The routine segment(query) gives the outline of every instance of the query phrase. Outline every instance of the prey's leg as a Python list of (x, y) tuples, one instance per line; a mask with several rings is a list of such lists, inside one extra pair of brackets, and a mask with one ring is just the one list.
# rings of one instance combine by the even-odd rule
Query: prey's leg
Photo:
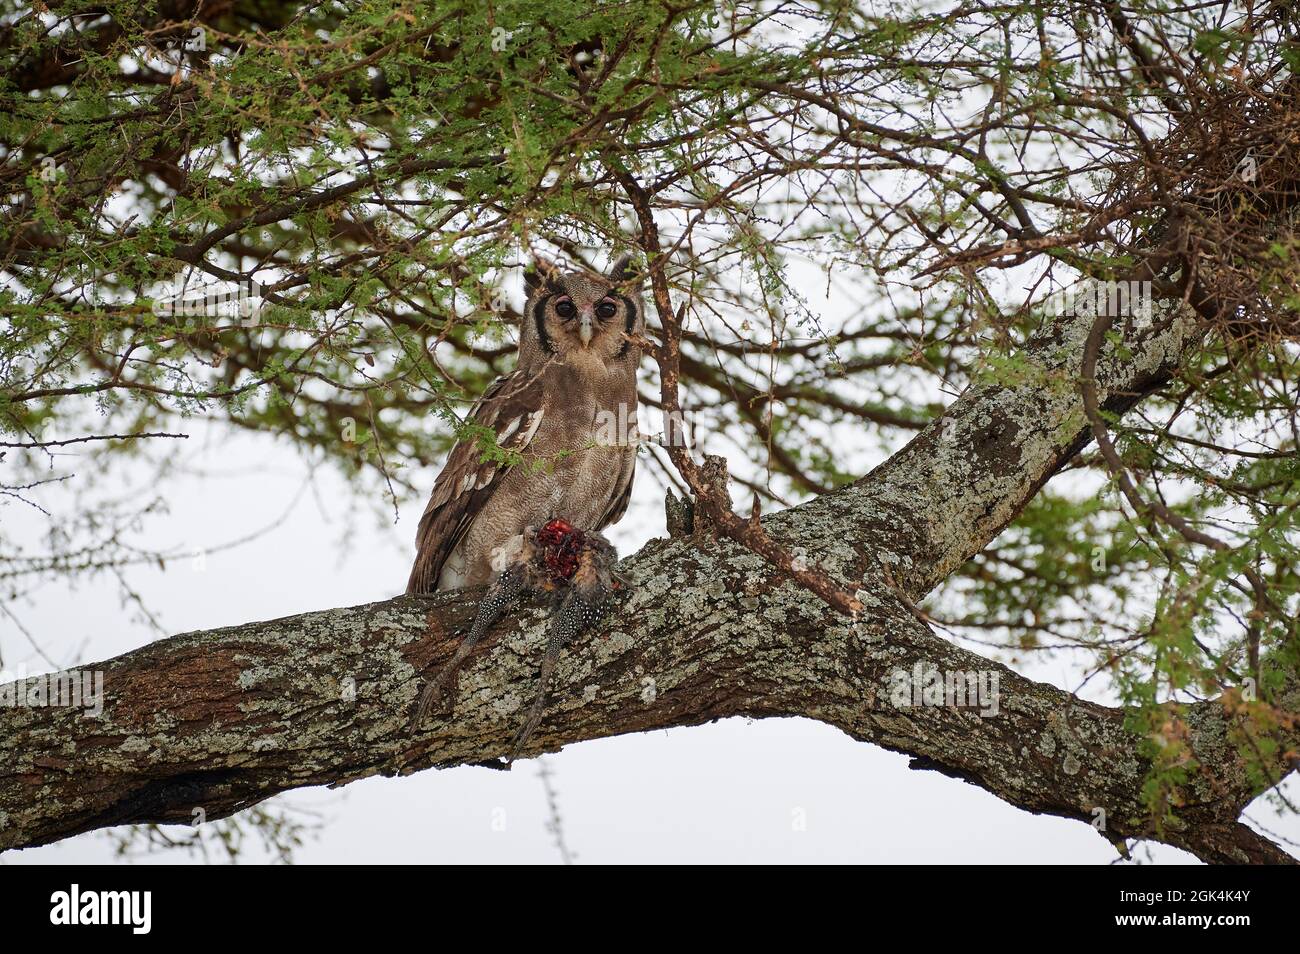
[(556, 629), (553, 625), (541, 666), (539, 677), (539, 685), (523, 726), (516, 734), (511, 744), (511, 752), (506, 762), (512, 762), (519, 757), (520, 752), (536, 728), (540, 720), (556, 664), (565, 641), (557, 635)]
[(470, 632), (463, 640), (452, 658), (435, 677), (426, 684), (414, 711), (408, 731), (414, 733), (432, 706), (441, 699), (449, 684), (454, 682), (460, 666), (476, 644), (502, 615), (517, 603), (525, 587), (524, 571), (522, 566), (513, 566), (501, 573), (480, 604)]
[(604, 615), (607, 602), (602, 593), (599, 599), (590, 601), (575, 589), (567, 595), (552, 620), (547, 646), (540, 670), (538, 690), (529, 709), (525, 723), (513, 739), (508, 763), (517, 759), (540, 721), (561, 650), (577, 636), (595, 626)]

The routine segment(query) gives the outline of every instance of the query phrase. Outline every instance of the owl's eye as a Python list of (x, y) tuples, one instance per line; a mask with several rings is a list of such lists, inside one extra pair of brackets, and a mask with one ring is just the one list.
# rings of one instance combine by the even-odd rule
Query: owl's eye
[(571, 300), (566, 298), (559, 301), (555, 304), (555, 310), (558, 315), (563, 318), (570, 318), (574, 316), (575, 312), (575, 306)]
[(617, 307), (615, 303), (607, 299), (600, 302), (595, 309), (598, 316), (604, 319), (613, 318), (617, 311)]

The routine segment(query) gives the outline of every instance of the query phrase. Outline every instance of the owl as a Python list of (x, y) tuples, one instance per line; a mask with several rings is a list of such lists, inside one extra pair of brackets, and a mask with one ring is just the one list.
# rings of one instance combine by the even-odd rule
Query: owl
[(629, 337), (643, 333), (643, 314), (634, 288), (628, 287), (627, 257), (618, 259), (607, 274), (529, 270), (525, 276), (527, 299), (522, 318), (517, 367), (491, 384), (470, 412), (470, 422), (491, 429), (506, 460), (485, 460), (478, 441), (466, 438), (452, 449), (417, 528), (417, 555), (408, 582), (407, 593), (421, 593), (487, 584), (504, 569), (503, 555), (525, 528), (558, 519), (585, 531), (598, 532), (623, 517), (630, 497), (636, 460), (636, 375), (642, 353)]
[(485, 460), (476, 441), (458, 442), (438, 478), (417, 532), (417, 554), (406, 591), (417, 594), (489, 583), (472, 626), (449, 663), (424, 687), (410, 722), (412, 732), (453, 683), (461, 664), (492, 624), (526, 592), (550, 594), (556, 602), (538, 688), (526, 720), (512, 743), (510, 761), (517, 757), (538, 724), (561, 648), (603, 618), (617, 590), (628, 588), (614, 570), (616, 552), (599, 531), (620, 519), (626, 510), (633, 481), (636, 450), (636, 374), (641, 355), (633, 340), (644, 331), (641, 307), (627, 284), (626, 259), (619, 259), (606, 277), (583, 272), (526, 274), (527, 301), (523, 314), (517, 368), (492, 384), (470, 412), (472, 422), (491, 429), (506, 460)]

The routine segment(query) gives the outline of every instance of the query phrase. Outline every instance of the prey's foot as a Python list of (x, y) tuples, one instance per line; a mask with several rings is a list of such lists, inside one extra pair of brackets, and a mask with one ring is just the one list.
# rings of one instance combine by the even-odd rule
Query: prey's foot
[(549, 690), (549, 686), (542, 686), (536, 694), (533, 702), (530, 707), (524, 724), (513, 738), (510, 749), (510, 754), (506, 761), (508, 765), (518, 759), (523, 749), (535, 731), (541, 720), (547, 695)]
[(517, 759), (540, 723), (554, 678), (554, 674), (560, 653), (564, 646), (587, 634), (601, 623), (614, 603), (614, 590), (627, 587), (621, 580), (613, 583), (603, 576), (599, 584), (571, 589), (552, 617), (546, 651), (540, 668), (538, 688), (523, 725), (512, 741), (508, 762)]
[(430, 710), (446, 696), (453, 700), (459, 669), (471, 651), (500, 617), (517, 602), (524, 589), (524, 572), (521, 566), (511, 566), (502, 572), (481, 601), (472, 627), (463, 639), (452, 658), (433, 680), (426, 685), (417, 703), (408, 728), (409, 733), (415, 732)]
[(437, 676), (426, 684), (418, 700), (408, 727), (408, 733), (414, 733), (427, 716), (430, 711), (437, 711), (443, 714), (450, 714), (458, 684), (458, 671), (450, 663), (439, 672)]

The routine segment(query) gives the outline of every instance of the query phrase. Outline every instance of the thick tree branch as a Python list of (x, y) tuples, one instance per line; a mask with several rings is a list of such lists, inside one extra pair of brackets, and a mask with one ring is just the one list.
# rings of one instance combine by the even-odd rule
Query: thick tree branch
[[(1178, 821), (1152, 831), (1140, 789), (1149, 765), (1142, 740), (1124, 727), (1124, 714), (1029, 680), (935, 636), (910, 605), (996, 536), (1088, 438), (1077, 378), (1091, 317), (1055, 319), (1025, 352), (1026, 366), (1015, 378), (977, 385), (903, 450), (858, 483), (766, 519), (772, 538), (805, 548), (822, 573), (859, 591), (866, 608), (857, 621), (845, 617), (731, 541), (655, 540), (622, 565), (636, 588), (602, 635), (567, 652), (559, 667), (551, 707), (528, 749), (535, 753), (582, 740), (733, 716), (806, 716), (837, 726), (855, 738), (916, 756), (918, 765), (967, 779), (1019, 808), (1094, 822), (1103, 810), (1108, 837), (1151, 837), (1215, 862), (1282, 862), (1290, 857), (1237, 821), (1241, 811), (1263, 786), (1231, 740), (1251, 730), (1217, 700), (1186, 707), (1181, 716), (1200, 769), (1186, 787)], [(472, 654), (461, 677), (454, 715), (430, 717), (426, 730), (412, 737), (405, 730), (424, 670), (446, 661), (474, 608), (475, 593), (451, 593), (424, 600), (411, 598), (173, 637), (104, 663), (106, 706), (98, 720), (69, 709), (0, 708), (0, 848), (37, 845), (105, 826), (134, 822), (191, 822), (196, 808), (213, 820), (287, 789), (495, 760), (505, 753), (531, 691), (545, 628), (541, 611), (527, 612)], [(1122, 411), (1162, 382), (1199, 340), (1195, 321), (1170, 306), (1144, 327), (1127, 329), (1125, 358), (1104, 347), (1095, 370), (1100, 406)], [(972, 707), (898, 705), (889, 692), (893, 678), (917, 665), (998, 676), (997, 714), (986, 717)], [(1300, 712), (1300, 692), (1293, 677), (1278, 704)], [(1263, 769), (1274, 782), (1292, 768), (1279, 757)]]

